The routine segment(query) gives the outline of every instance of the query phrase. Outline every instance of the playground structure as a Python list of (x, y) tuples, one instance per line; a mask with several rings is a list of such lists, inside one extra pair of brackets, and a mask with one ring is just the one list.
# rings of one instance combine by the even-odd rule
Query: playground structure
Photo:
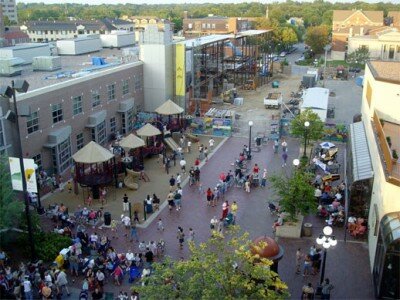
[(82, 186), (80, 187), (89, 187), (91, 190), (93, 199), (100, 199), (100, 188), (109, 185), (115, 178), (115, 185), (117, 185), (116, 163), (114, 154), (96, 143), (92, 141), (91, 142), (74, 154), (73, 159), (75, 163), (75, 176), (74, 180)]

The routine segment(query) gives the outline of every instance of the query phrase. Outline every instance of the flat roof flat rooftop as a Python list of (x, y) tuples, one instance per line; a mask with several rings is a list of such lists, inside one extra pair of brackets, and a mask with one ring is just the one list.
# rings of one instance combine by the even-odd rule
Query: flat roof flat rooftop
[(103, 57), (107, 63), (110, 64), (109, 67), (105, 67), (98, 70), (102, 70), (111, 69), (127, 63), (135, 62), (133, 60), (121, 59), (124, 57), (122, 52), (123, 50), (105, 48), (100, 51), (87, 54), (71, 56), (61, 56), (61, 69), (50, 71), (33, 71), (32, 65), (27, 65), (25, 69), (23, 70), (21, 75), (10, 77), (1, 77), (1, 85), (11, 85), (11, 80), (26, 80), (30, 85), (29, 90), (31, 91), (48, 86), (76, 78), (82, 77), (88, 74), (96, 72), (97, 70), (85, 71), (84, 69), (92, 67), (92, 57)]
[(381, 61), (378, 60), (374, 61), (370, 61), (367, 63), (372, 73), (372, 74), (376, 80), (389, 82), (391, 83), (400, 84), (400, 62), (398, 61)]

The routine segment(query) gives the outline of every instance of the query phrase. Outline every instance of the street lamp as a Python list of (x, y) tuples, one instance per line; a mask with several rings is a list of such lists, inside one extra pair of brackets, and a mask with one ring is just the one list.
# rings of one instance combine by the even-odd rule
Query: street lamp
[(305, 129), (304, 134), (304, 151), (303, 156), (306, 157), (307, 157), (306, 149), (307, 143), (308, 127), (309, 129), (310, 123), (309, 121), (305, 121), (304, 124)]
[(299, 166), (300, 162), (300, 160), (298, 159), (294, 159), (293, 161), (293, 165), (297, 168)]
[(40, 190), (39, 179), (39, 167), (35, 162), (34, 167), (36, 174), (37, 193), (38, 206), (37, 209), (38, 214), (40, 215), (44, 214), (44, 210), (41, 204)]
[(252, 127), (254, 123), (252, 123), (254, 122), (250, 120), (248, 123), (249, 125), (249, 147), (247, 159), (250, 160), (251, 160), (251, 137)]
[(323, 229), (323, 233), (319, 235), (319, 236), (316, 240), (317, 244), (323, 246), (324, 250), (322, 266), (321, 270), (320, 285), (323, 283), (325, 274), (325, 269), (326, 261), (327, 251), (331, 246), (335, 246), (337, 245), (337, 241), (335, 237), (336, 236), (332, 236), (333, 230), (331, 226), (325, 226)]
[(31, 258), (32, 262), (36, 260), (36, 256), (33, 233), (30, 211), (28, 195), (27, 190), (27, 185), (24, 168), (23, 155), (21, 141), (20, 129), (18, 119), (20, 117), (26, 117), (30, 115), (30, 112), (25, 112), (18, 114), (16, 95), (16, 92), (26, 93), (29, 87), (29, 83), (24, 80), (11, 80), (11, 87), (9, 86), (0, 88), (0, 96), (13, 99), (13, 107), (14, 111), (9, 110), (6, 114), (6, 119), (9, 120), (15, 124), (17, 133), (16, 139), (16, 149), (20, 152), (19, 158), (22, 181), (22, 190), (24, 198), (25, 206), (25, 211), (27, 220), (28, 234), (31, 253)]

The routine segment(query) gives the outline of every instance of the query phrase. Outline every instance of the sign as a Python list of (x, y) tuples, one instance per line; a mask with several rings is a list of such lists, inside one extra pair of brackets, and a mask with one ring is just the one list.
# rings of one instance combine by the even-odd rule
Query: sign
[[(26, 179), (27, 187), (27, 192), (37, 193), (37, 182), (35, 168), (35, 164), (33, 159), (24, 158), (23, 160), (25, 169), (24, 174)], [(12, 185), (13, 190), (19, 191), (23, 191), (20, 163), (19, 158), (13, 157), (9, 157), (9, 161), (11, 177)]]
[(175, 95), (178, 96), (185, 96), (186, 92), (185, 78), (186, 76), (185, 61), (185, 45), (183, 44), (176, 44), (175, 49)]

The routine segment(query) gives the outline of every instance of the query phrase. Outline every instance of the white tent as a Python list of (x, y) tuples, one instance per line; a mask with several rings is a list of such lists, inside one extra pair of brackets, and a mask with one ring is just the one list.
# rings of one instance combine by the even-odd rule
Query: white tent
[(109, 160), (114, 157), (114, 154), (113, 154), (108, 150), (93, 141), (91, 141), (81, 149), (72, 156), (73, 160), (78, 163), (91, 164), (104, 162)]
[(302, 97), (303, 101), (301, 107), (301, 112), (307, 109), (310, 109), (317, 114), (321, 119), (324, 123), (326, 121), (327, 115), (329, 95), (329, 89), (317, 87), (313, 87), (315, 88), (310, 88), (304, 91)]
[(159, 135), (161, 134), (161, 131), (157, 128), (149, 123), (146, 123), (145, 125), (138, 130), (136, 131), (137, 135), (141, 136), (145, 136), (147, 137)]

